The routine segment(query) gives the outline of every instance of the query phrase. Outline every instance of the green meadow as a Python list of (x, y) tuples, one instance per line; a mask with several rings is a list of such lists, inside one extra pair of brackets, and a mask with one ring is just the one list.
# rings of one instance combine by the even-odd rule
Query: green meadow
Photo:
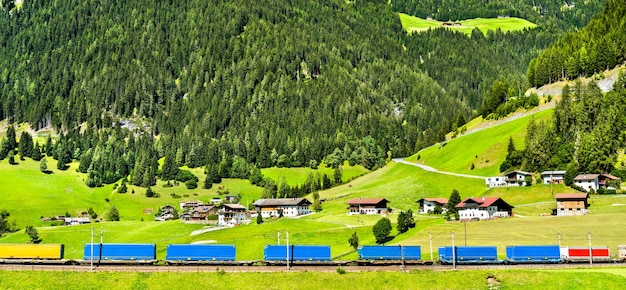
[[(517, 150), (525, 148), (524, 138), (528, 122), (533, 119), (537, 122), (547, 121), (551, 118), (553, 110), (549, 109), (483, 130), (455, 138), (450, 140), (424, 149), (407, 159), (408, 161), (419, 162), (437, 169), (443, 171), (483, 176), (496, 176), (499, 172), (499, 167), (501, 163), (505, 158), (507, 153), (508, 138), (512, 137)], [(471, 168), (473, 163), (474, 169)]]
[(505, 270), (430, 271), (388, 272), (348, 272), (344, 274), (333, 272), (300, 272), (296, 271), (272, 273), (226, 273), (218, 271), (213, 272), (187, 273), (97, 272), (82, 273), (78, 272), (15, 271), (0, 271), (0, 284), (9, 289), (168, 289), (172, 289), (172, 284), (181, 289), (194, 289), (203, 284), (218, 289), (339, 289), (353, 288), (358, 289), (570, 289), (621, 289), (626, 281), (624, 268), (597, 269), (558, 270), (537, 270), (527, 269)]
[[(509, 18), (480, 18), (456, 21), (461, 25), (457, 26), (447, 26), (446, 28), (462, 32), (467, 35), (470, 35), (473, 29), (477, 28), (485, 34), (489, 31), (494, 31), (499, 28), (502, 32), (515, 31), (537, 27), (537, 25), (521, 18), (511, 17)], [(403, 13), (398, 13), (403, 27), (409, 33), (422, 31), (435, 28), (444, 27), (442, 21), (424, 19), (408, 15)]]

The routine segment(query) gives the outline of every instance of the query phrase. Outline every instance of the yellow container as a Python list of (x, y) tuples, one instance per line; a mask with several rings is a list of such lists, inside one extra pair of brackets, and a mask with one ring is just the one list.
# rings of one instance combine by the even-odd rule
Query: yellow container
[(0, 259), (62, 259), (63, 257), (64, 246), (61, 244), (0, 244)]

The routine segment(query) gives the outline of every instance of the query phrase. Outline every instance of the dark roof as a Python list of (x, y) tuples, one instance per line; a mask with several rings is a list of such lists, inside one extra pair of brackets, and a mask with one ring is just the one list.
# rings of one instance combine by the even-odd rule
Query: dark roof
[(418, 199), (417, 203), (423, 203), (423, 201), (428, 201), (435, 202), (441, 205), (447, 204), (448, 203), (448, 199), (446, 198), (423, 198), (419, 200)]
[(514, 207), (510, 205), (500, 198), (498, 197), (484, 197), (480, 198), (468, 198), (464, 200), (454, 207), (459, 208), (463, 208), (465, 207), (467, 203), (475, 203), (479, 205), (479, 207), (488, 207), (494, 205), (500, 204), (500, 206), (507, 206), (512, 208)]
[(195, 212), (202, 213), (206, 213), (210, 211), (215, 207), (211, 205), (202, 205), (200, 206), (195, 207), (193, 211)]
[(375, 205), (380, 203), (383, 202), (387, 203), (389, 201), (383, 198), (356, 198), (348, 201), (347, 204), (352, 204), (371, 205)]
[(555, 197), (557, 200), (560, 199), (585, 199), (589, 196), (588, 195), (587, 193), (567, 193), (565, 194), (556, 194)]
[(280, 198), (278, 199), (260, 199), (253, 203), (254, 206), (289, 206), (302, 205), (305, 203), (308, 205), (312, 204), (306, 199), (304, 198)]
[(575, 182), (577, 180), (594, 180), (598, 178), (600, 174), (580, 174), (574, 178)]

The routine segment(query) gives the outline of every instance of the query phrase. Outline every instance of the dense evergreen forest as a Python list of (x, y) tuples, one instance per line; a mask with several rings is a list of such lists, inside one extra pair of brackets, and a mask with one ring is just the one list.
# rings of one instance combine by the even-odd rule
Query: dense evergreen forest
[(528, 70), (528, 81), (533, 86), (538, 86), (564, 79), (573, 79), (592, 75), (614, 67), (626, 61), (626, 2), (618, 0), (609, 0), (602, 14), (595, 18), (581, 31), (567, 34), (548, 49), (544, 51), (530, 63)]
[[(558, 33), (548, 27), (513, 33), (490, 32), (485, 35), (477, 30), (470, 36), (442, 29), (407, 36), (396, 12), (400, 7), (384, 1), (300, 1), (278, 0), (266, 2), (193, 0), (180, 2), (162, 1), (26, 1), (18, 6), (11, 0), (1, 0), (0, 26), (4, 29), (0, 37), (0, 119), (8, 119), (9, 123), (28, 122), (36, 129), (51, 127), (59, 132), (59, 138), (49, 138), (45, 144), (15, 141), (15, 133), (7, 132), (0, 149), (0, 158), (29, 157), (35, 159), (50, 156), (57, 160), (57, 168), (65, 169), (67, 162), (80, 161), (79, 171), (88, 173), (87, 185), (98, 186), (130, 175), (128, 182), (147, 187), (155, 184), (157, 178), (187, 182), (191, 177), (178, 166), (204, 167), (207, 174), (203, 187), (226, 177), (249, 178), (256, 184), (263, 183), (259, 168), (274, 166), (316, 166), (323, 161), (336, 168), (345, 161), (374, 169), (384, 165), (390, 156), (405, 156), (445, 138), (445, 133), (455, 129), (477, 113), (490, 113), (494, 108), (483, 104), (484, 95), (496, 84), (505, 83), (511, 94), (519, 95), (528, 84), (525, 78), (527, 62), (555, 40)], [(317, 183), (326, 184), (324, 177), (319, 177)], [(156, 161), (164, 157), (163, 167)], [(19, 140), (33, 140), (28, 135)]]

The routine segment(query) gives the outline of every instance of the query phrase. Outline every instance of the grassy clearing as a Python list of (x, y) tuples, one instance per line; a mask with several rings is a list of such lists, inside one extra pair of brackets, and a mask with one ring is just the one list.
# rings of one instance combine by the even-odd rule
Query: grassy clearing
[[(506, 158), (509, 137), (513, 137), (516, 148), (520, 150), (525, 148), (524, 138), (528, 122), (533, 119), (537, 122), (547, 120), (551, 117), (553, 110), (550, 109), (505, 123), (488, 129), (475, 132), (471, 134), (461, 136), (443, 143), (429, 147), (406, 159), (415, 162), (419, 162), (435, 168), (439, 170), (483, 176), (494, 176), (498, 174), (500, 163)], [(474, 163), (474, 170), (470, 169)]]
[[(503, 32), (516, 31), (533, 28), (537, 26), (536, 24), (520, 18), (512, 17), (510, 18), (478, 18), (458, 21), (461, 26), (448, 26), (447, 28), (461, 32), (467, 35), (470, 35), (473, 29), (478, 28), (485, 34), (489, 31), (494, 31), (499, 29)], [(422, 31), (434, 28), (444, 27), (442, 21), (424, 19), (408, 15), (403, 13), (398, 13), (403, 27), (408, 33)]]
[[(329, 178), (333, 179), (334, 173), (334, 169), (323, 166), (321, 166), (316, 170), (307, 167), (295, 168), (281, 168), (275, 167), (262, 169), (261, 171), (264, 176), (275, 181), (280, 182), (284, 179), (290, 186), (295, 186), (304, 184), (310, 174), (316, 175), (317, 174), (321, 175), (326, 174)], [(362, 166), (361, 165), (351, 166), (350, 167), (346, 161), (342, 167), (342, 179), (344, 182), (348, 182), (369, 172), (369, 171)]]
[[(182, 289), (191, 289), (201, 285), (208, 285), (220, 289), (240, 288), (251, 289), (345, 289), (351, 286), (360, 289), (487, 289), (495, 287), (506, 289), (621, 289), (626, 278), (606, 271), (583, 271), (569, 270), (559, 271), (537, 270), (468, 270), (466, 271), (422, 271), (400, 272), (365, 272), (340, 274), (336, 273), (308, 272), (250, 273), (225, 273), (219, 272), (181, 273), (97, 272), (89, 273), (67, 272), (23, 271), (0, 271), (0, 281), (4, 287), (13, 289), (170, 289), (174, 285)], [(494, 277), (498, 280), (490, 285), (488, 277)]]
[[(44, 174), (39, 171), (39, 163), (28, 159), (19, 161), (19, 165), (10, 165), (7, 160), (0, 161), (0, 193), (0, 209), (7, 209), (11, 214), (10, 218), (16, 221), (18, 227), (22, 228), (28, 225), (45, 226), (50, 224), (39, 220), (41, 216), (48, 217), (69, 214), (76, 217), (91, 206), (99, 217), (104, 217), (112, 205), (116, 206), (123, 220), (153, 220), (153, 214), (144, 214), (144, 209), (150, 209), (154, 212), (159, 207), (169, 204), (177, 206), (179, 202), (189, 200), (199, 200), (207, 202), (212, 198), (219, 196), (218, 191), (228, 191), (234, 195), (241, 194), (243, 204), (250, 203), (261, 196), (262, 188), (251, 185), (249, 180), (224, 179), (222, 183), (216, 184), (209, 190), (200, 188), (189, 190), (182, 184), (168, 188), (163, 187), (164, 182), (160, 181), (151, 189), (160, 194), (159, 198), (145, 198), (145, 189), (133, 186), (128, 186), (128, 194), (119, 194), (114, 191), (114, 185), (108, 185), (98, 188), (89, 188), (84, 183), (85, 175), (76, 171), (77, 163), (71, 164), (69, 169), (62, 171), (54, 169), (52, 174)], [(203, 181), (204, 177), (202, 169), (194, 169), (191, 171)], [(48, 156), (48, 168), (55, 168), (57, 162)], [(108, 197), (109, 202), (105, 201)]]

